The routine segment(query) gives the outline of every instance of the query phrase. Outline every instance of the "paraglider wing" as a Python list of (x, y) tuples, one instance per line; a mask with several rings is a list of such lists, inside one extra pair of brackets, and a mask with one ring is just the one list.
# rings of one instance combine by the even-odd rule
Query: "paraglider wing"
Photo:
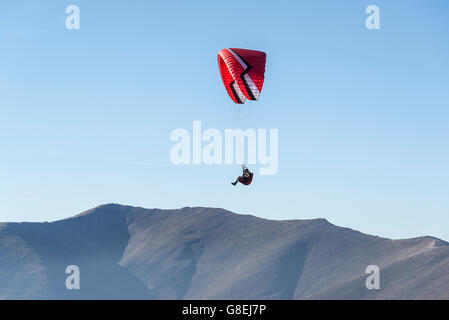
[(227, 48), (219, 51), (218, 56), (218, 61), (219, 69), (223, 83), (229, 95), (234, 102), (242, 105), (246, 99), (251, 100), (258, 100), (263, 86), (265, 69), (266, 55), (264, 52), (245, 49)]

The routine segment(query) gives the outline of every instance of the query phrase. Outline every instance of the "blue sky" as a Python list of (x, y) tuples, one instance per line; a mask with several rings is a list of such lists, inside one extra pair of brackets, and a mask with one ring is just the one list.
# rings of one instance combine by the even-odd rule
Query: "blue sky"
[[(0, 221), (50, 221), (67, 217), (100, 204), (111, 202), (150, 208), (177, 208), (187, 206), (212, 206), (273, 219), (305, 219), (323, 217), (335, 224), (382, 236), (396, 238), (431, 235), (449, 240), (449, 8), (447, 1), (259, 1), (1, 1), (0, 13)], [(204, 128), (232, 128), (229, 99), (219, 77), (216, 53), (226, 47), (246, 48), (265, 51), (267, 55), (266, 78), (260, 101), (252, 103), (254, 124), (261, 128), (277, 128), (279, 132), (279, 172), (272, 176), (257, 176), (250, 187), (233, 187), (229, 184), (240, 172), (239, 166), (173, 166), (169, 160), (171, 131), (177, 128), (191, 129), (193, 120), (201, 120)], [(65, 29), (65, 7), (77, 4), (81, 12), (81, 30), (73, 31)], [(380, 7), (381, 30), (370, 31), (365, 28), (365, 8), (372, 3)]]

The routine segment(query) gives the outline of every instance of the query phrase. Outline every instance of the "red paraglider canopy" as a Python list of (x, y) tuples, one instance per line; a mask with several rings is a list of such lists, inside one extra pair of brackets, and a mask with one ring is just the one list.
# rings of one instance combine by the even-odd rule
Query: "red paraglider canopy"
[(245, 49), (227, 48), (219, 51), (218, 56), (218, 64), (222, 80), (229, 95), (234, 102), (242, 105), (246, 99), (253, 100), (258, 100), (263, 85), (264, 79), (266, 56), (264, 52)]

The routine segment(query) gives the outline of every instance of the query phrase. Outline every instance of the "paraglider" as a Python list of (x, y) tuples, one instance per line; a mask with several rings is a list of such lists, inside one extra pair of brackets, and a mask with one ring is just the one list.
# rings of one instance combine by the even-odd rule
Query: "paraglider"
[(250, 185), (253, 179), (253, 173), (248, 170), (245, 165), (242, 165), (242, 169), (243, 171), (242, 176), (239, 176), (236, 180), (235, 182), (231, 182), (232, 185), (237, 186), (235, 185), (239, 182), (243, 184), (244, 185)]
[[(228, 48), (218, 51), (218, 64), (221, 78), (229, 96), (236, 104), (244, 104), (247, 99), (255, 101), (259, 100), (264, 81), (266, 58), (266, 52), (244, 49)], [(239, 182), (245, 185), (251, 184), (253, 177), (253, 173), (246, 168), (246, 165), (242, 164), (243, 176), (239, 176), (236, 181), (231, 183), (235, 186)], [(237, 111), (237, 115), (241, 118), (241, 115), (245, 110), (242, 105)]]

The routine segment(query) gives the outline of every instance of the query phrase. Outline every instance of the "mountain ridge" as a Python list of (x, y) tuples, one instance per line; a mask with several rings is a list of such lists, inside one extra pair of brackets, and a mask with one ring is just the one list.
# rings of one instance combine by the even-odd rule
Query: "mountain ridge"
[[(104, 204), (65, 219), (42, 223), (0, 223), (0, 298), (5, 299), (218, 299), (432, 299), (449, 298), (449, 243), (430, 236), (394, 240), (365, 234), (355, 230), (336, 226), (325, 219), (291, 220), (269, 220), (250, 215), (242, 215), (220, 208), (192, 207), (164, 210), (109, 204)], [(65, 285), (65, 267), (72, 264), (79, 265), (81, 272), (81, 290), (66, 290)], [(370, 264), (379, 265), (381, 272), (381, 290), (367, 290), (365, 286), (365, 269)]]

